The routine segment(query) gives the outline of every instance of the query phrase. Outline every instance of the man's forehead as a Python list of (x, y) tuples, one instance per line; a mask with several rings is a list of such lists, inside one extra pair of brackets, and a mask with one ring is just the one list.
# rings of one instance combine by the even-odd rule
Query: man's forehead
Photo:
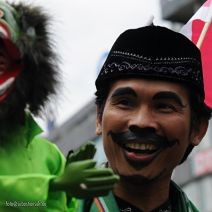
[(180, 96), (180, 95), (184, 95), (183, 96), (188, 94), (188, 90), (187, 89), (183, 84), (175, 82), (172, 82), (164, 80), (160, 80), (137, 78), (130, 78), (128, 79), (123, 79), (117, 80), (112, 83), (109, 91), (110, 95), (114, 95), (114, 92), (119, 95), (124, 94), (128, 94), (136, 96), (138, 95), (140, 91), (151, 91), (154, 95), (158, 93), (159, 92), (170, 92), (175, 93)]
[(122, 78), (114, 80), (111, 84), (110, 88), (112, 89), (116, 87), (126, 87), (133, 86), (138, 85), (136, 86), (141, 86), (141, 87), (145, 85), (154, 85), (154, 87), (160, 86), (161, 87), (170, 87), (177, 88), (177, 87), (185, 89), (185, 85), (183, 83), (174, 81), (170, 81), (166, 79), (165, 80), (163, 79), (146, 78), (138, 77), (133, 77), (131, 78)]

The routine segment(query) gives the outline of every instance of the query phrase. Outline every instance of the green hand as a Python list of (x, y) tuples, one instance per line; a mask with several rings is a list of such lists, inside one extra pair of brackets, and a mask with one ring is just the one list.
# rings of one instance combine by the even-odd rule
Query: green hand
[(113, 188), (114, 184), (118, 181), (119, 177), (113, 173), (113, 171), (109, 168), (95, 168), (95, 166), (96, 162), (92, 160), (86, 160), (82, 161), (79, 161), (68, 164), (63, 175), (51, 181), (50, 188), (51, 189), (55, 191), (60, 190), (72, 194), (70, 195), (79, 198), (89, 198), (91, 197), (107, 195), (109, 191)]
[(90, 159), (92, 159), (94, 156), (96, 152), (96, 150), (95, 146), (93, 142), (90, 141), (80, 147), (79, 149), (71, 154), (67, 157), (67, 164), (77, 161), (85, 160)]

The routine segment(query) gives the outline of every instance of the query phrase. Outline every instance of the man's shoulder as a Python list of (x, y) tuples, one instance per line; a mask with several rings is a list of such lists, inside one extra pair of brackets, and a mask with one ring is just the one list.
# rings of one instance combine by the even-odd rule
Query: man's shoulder
[(171, 181), (171, 190), (170, 195), (172, 202), (172, 204), (176, 211), (180, 211), (187, 212), (185, 211), (194, 212), (199, 212), (199, 211), (196, 207), (188, 197), (184, 191), (182, 190), (180, 186), (175, 183), (176, 182)]

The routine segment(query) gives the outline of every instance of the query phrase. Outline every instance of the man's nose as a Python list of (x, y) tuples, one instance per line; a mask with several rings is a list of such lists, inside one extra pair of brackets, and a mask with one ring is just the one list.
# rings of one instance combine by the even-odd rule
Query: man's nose
[(156, 116), (151, 109), (147, 106), (146, 107), (142, 107), (135, 111), (134, 112), (131, 117), (128, 123), (128, 127), (130, 128), (130, 127), (147, 128), (151, 128), (155, 130), (153, 131), (158, 131), (159, 127), (159, 123), (156, 117)]

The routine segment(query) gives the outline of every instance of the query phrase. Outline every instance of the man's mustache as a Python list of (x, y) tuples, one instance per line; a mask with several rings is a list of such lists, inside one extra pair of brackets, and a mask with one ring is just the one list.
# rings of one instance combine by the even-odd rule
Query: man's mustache
[(167, 137), (159, 135), (152, 131), (144, 129), (140, 129), (135, 131), (129, 130), (124, 132), (116, 133), (118, 132), (109, 131), (108, 133), (111, 137), (114, 142), (123, 147), (126, 143), (134, 142), (145, 144), (153, 144), (157, 146), (162, 148), (166, 148), (174, 146), (177, 143), (179, 143), (177, 139), (171, 140), (170, 141)]

